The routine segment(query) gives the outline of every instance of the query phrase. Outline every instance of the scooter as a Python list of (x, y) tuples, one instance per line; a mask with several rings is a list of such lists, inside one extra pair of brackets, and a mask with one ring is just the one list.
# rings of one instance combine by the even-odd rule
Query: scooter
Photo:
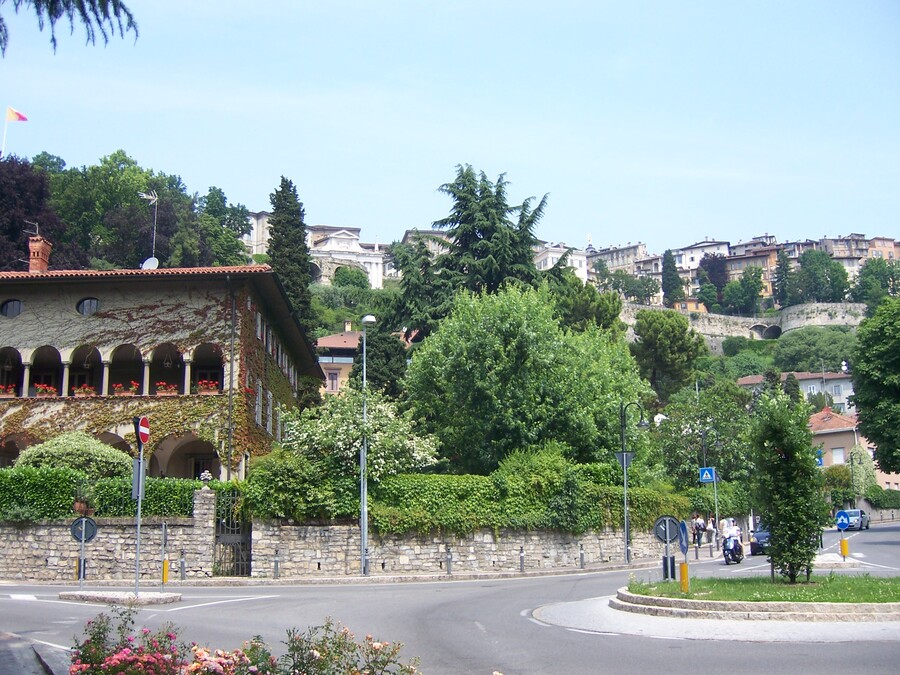
[(742, 561), (744, 556), (742, 546), (739, 539), (734, 536), (728, 536), (724, 538), (722, 550), (723, 552), (723, 558), (726, 565), (730, 564), (731, 562), (738, 563)]

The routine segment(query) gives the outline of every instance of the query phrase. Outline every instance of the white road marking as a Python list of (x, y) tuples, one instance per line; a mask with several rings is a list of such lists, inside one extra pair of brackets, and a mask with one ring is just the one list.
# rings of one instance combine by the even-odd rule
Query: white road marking
[(19, 600), (36, 601), (37, 599), (36, 595), (24, 594), (10, 594), (10, 598), (14, 600)]
[(71, 647), (64, 646), (49, 642), (40, 640), (32, 640), (35, 642), (48, 646), (52, 648), (59, 649), (65, 651), (72, 651)]
[(281, 596), (277, 595), (266, 595), (264, 596), (254, 596), (209, 602), (182, 606), (169, 609), (159, 609), (158, 611), (169, 613), (190, 609), (212, 606), (222, 604), (276, 598)]

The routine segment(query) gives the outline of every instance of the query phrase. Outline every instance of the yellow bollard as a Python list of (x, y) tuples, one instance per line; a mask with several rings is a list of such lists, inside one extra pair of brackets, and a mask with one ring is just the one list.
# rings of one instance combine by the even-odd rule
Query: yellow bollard
[(688, 593), (690, 590), (690, 583), (688, 571), (689, 567), (687, 562), (683, 562), (679, 564), (680, 574), (680, 588), (683, 593)]
[(169, 572), (169, 560), (165, 558), (162, 562), (162, 583), (165, 584), (168, 582)]
[(840, 550), (841, 554), (845, 559), (849, 554), (849, 547), (848, 540), (842, 538), (840, 541)]

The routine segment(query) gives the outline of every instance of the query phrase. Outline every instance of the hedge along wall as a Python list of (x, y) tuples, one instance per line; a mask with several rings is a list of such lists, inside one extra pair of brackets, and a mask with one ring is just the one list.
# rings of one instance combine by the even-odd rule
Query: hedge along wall
[[(166, 521), (168, 528), (168, 557), (170, 561), (170, 579), (177, 578), (179, 553), (184, 549), (186, 556), (186, 576), (204, 577), (212, 575), (215, 528), (215, 493), (211, 490), (195, 490), (192, 517), (163, 518), (155, 517), (142, 518), (140, 575), (144, 585), (161, 579), (162, 569), (161, 557), (162, 523)], [(0, 579), (58, 581), (75, 580), (81, 543), (73, 538), (70, 527), (75, 518), (74, 514), (72, 518), (42, 521), (25, 527), (17, 527), (7, 523), (0, 524)], [(86, 580), (126, 580), (135, 578), (136, 530), (134, 518), (96, 518), (97, 536), (85, 544)]]

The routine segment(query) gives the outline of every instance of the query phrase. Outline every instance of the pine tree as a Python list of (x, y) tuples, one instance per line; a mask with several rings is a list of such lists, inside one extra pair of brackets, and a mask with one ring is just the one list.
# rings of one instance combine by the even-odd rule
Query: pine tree
[(311, 295), (309, 287), (311, 282), (310, 270), (311, 258), (306, 240), (306, 230), (303, 205), (299, 200), (296, 189), (291, 181), (282, 176), (280, 186), (270, 197), (272, 212), (269, 222), (270, 227), (268, 253), (271, 265), (281, 281), (291, 306), (292, 314), (303, 329), (309, 340), (316, 324), (311, 307)]
[(784, 307), (788, 305), (789, 291), (789, 285), (792, 277), (791, 262), (785, 250), (782, 249), (777, 252), (777, 263), (773, 283), (773, 296), (778, 305)]
[(684, 286), (677, 269), (674, 256), (671, 250), (666, 250), (663, 256), (662, 265), (662, 280), (663, 302), (666, 307), (673, 307), (675, 303), (685, 300)]

